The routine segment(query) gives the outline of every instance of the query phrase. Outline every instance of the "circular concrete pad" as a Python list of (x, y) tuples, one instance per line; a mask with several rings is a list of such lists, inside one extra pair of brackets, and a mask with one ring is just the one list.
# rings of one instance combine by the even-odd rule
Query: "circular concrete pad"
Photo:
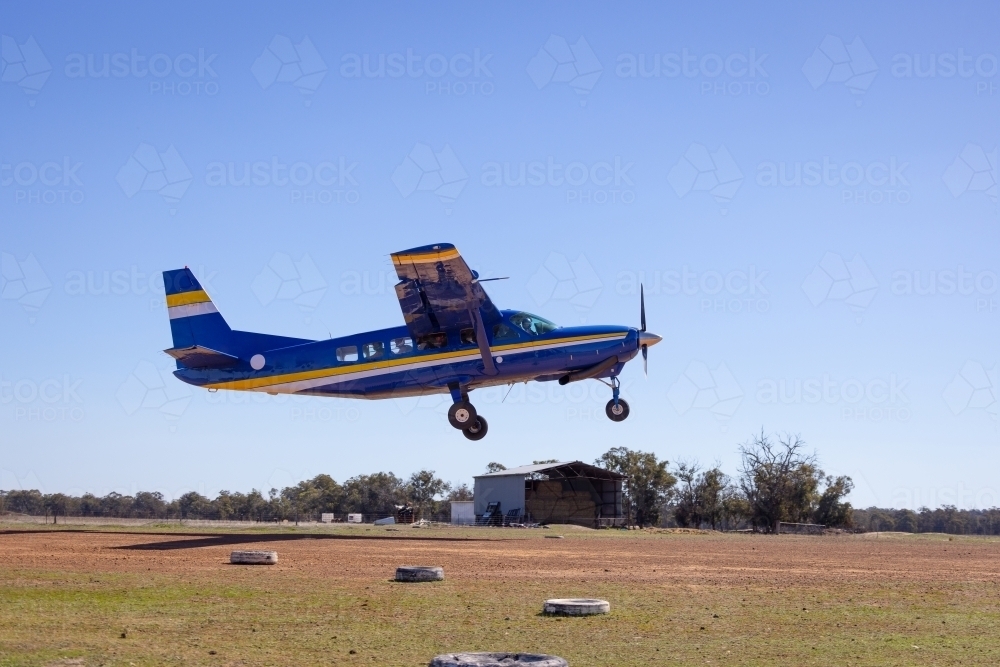
[(444, 580), (444, 571), (442, 567), (432, 566), (401, 566), (396, 569), (395, 580), (402, 582), (416, 582), (439, 581)]
[(278, 561), (278, 555), (276, 551), (265, 551), (251, 550), (249, 551), (231, 551), (230, 563), (235, 564), (276, 564)]
[(544, 614), (576, 616), (600, 614), (605, 614), (610, 612), (610, 604), (608, 601), (596, 599), (552, 599), (544, 601), (543, 610)]
[(567, 661), (560, 657), (548, 655), (507, 653), (462, 653), (458, 654), (449, 654), (437, 656), (429, 663), (429, 667), (568, 667)]

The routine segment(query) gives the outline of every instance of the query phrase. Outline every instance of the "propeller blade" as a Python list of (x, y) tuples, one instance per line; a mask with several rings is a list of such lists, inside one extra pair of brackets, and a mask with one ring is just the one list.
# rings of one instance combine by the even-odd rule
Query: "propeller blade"
[(646, 322), (644, 302), (644, 289), (642, 283), (640, 286), (640, 306), (641, 310), (640, 314), (641, 318), (641, 326), (640, 331), (646, 331)]
[(647, 345), (642, 345), (641, 349), (644, 363), (644, 375), (648, 377), (648, 349)]

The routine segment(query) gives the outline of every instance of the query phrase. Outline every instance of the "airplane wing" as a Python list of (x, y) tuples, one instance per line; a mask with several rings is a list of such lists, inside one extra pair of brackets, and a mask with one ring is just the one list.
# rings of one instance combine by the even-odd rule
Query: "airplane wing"
[(470, 269), (456, 248), (450, 244), (436, 244), (398, 252), (391, 255), (400, 282), (394, 286), (407, 327), (413, 336), (425, 335), (429, 333), (474, 328), (478, 331), (477, 312), (483, 325), (491, 326), (501, 320), (501, 315), (478, 281), (478, 275)]

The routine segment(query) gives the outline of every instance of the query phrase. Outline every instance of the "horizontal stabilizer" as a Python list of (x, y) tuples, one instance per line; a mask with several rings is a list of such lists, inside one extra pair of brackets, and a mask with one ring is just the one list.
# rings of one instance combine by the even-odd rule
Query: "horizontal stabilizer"
[(239, 358), (199, 345), (180, 348), (171, 348), (164, 351), (185, 367), (191, 369), (228, 368), (236, 366), (239, 362)]

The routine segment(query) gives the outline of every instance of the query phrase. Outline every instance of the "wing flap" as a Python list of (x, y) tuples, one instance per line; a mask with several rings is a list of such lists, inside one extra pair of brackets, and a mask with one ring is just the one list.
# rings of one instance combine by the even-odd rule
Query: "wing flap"
[(457, 330), (477, 327), (471, 311), (479, 308), (484, 324), (491, 325), (501, 320), (500, 314), (478, 281), (478, 277), (468, 266), (456, 248), (450, 244), (436, 244), (391, 254), (400, 281), (395, 287), (405, 322), (413, 335), (424, 335), (432, 332)]
[(198, 345), (182, 348), (171, 348), (164, 351), (185, 367), (191, 369), (228, 368), (236, 366), (239, 362), (239, 358)]

